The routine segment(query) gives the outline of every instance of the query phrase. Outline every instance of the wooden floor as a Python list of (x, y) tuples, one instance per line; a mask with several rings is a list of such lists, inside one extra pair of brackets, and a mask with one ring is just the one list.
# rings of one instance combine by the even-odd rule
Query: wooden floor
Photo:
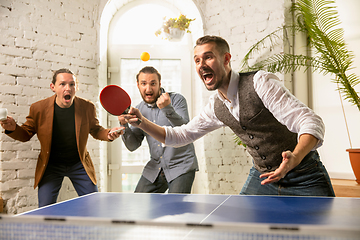
[(355, 197), (360, 198), (360, 184), (358, 184), (355, 180), (335, 179), (331, 179), (332, 184), (335, 192), (336, 197)]

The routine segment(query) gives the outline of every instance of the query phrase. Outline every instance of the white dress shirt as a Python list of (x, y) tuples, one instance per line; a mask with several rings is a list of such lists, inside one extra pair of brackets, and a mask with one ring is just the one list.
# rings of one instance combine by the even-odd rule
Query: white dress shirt
[[(298, 134), (298, 138), (303, 134), (310, 134), (318, 139), (318, 144), (312, 149), (314, 150), (322, 145), (325, 131), (325, 127), (322, 119), (309, 108), (295, 97), (281, 82), (275, 74), (270, 73), (263, 71), (258, 71), (253, 78), (255, 91), (262, 101), (264, 105), (273, 115), (278, 121), (287, 127), (290, 131)], [(202, 112), (185, 125), (177, 127), (165, 127), (166, 134), (165, 145), (170, 146), (177, 147), (185, 145), (196, 140), (210, 132), (226, 125), (215, 116), (214, 107), (215, 98), (218, 97), (226, 106), (234, 117), (239, 121), (239, 105), (238, 90), (239, 74), (232, 70), (227, 95), (229, 101), (223, 98), (221, 94), (217, 91), (209, 98), (209, 102), (205, 107)]]

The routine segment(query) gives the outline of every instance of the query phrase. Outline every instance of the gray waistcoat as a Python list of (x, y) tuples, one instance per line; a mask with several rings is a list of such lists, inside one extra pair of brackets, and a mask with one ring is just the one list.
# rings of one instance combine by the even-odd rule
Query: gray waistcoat
[(275, 170), (280, 164), (282, 160), (282, 152), (288, 150), (293, 150), (297, 143), (297, 134), (289, 131), (287, 127), (278, 122), (269, 110), (265, 107), (255, 91), (253, 84), (254, 71), (249, 73), (240, 73), (239, 88), (238, 92), (239, 96), (239, 115), (240, 122), (237, 121), (231, 114), (228, 109), (219, 98), (215, 98), (215, 102), (214, 109), (216, 117), (226, 125), (230, 127), (235, 134), (247, 145), (247, 150), (254, 159), (255, 168), (262, 173)]

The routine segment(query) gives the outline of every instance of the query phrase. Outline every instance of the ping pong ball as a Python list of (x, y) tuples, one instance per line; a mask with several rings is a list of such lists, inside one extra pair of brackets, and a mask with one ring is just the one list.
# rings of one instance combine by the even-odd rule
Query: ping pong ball
[(141, 60), (144, 61), (148, 61), (150, 58), (150, 54), (147, 52), (143, 52), (140, 57)]

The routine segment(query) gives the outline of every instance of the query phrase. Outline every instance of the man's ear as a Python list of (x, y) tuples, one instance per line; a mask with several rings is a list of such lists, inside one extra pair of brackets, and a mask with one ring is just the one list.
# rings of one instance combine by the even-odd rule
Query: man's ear
[(52, 83), (50, 83), (50, 87), (53, 92), (55, 92), (55, 85)]
[(230, 64), (231, 54), (227, 52), (224, 54), (224, 64), (226, 65)]

